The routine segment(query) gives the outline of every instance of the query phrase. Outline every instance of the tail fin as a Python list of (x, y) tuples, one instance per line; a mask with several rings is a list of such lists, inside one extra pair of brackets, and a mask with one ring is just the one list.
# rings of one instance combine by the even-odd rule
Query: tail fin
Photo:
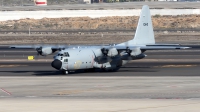
[(148, 6), (146, 5), (145, 4), (142, 8), (142, 9), (139, 20), (136, 31), (135, 36), (133, 40), (133, 43), (136, 44), (144, 44), (142, 45), (151, 44), (155, 44), (155, 40), (154, 35), (152, 23), (150, 11)]
[[(150, 11), (148, 6), (146, 5), (145, 4), (142, 8), (140, 15), (140, 16), (137, 27), (135, 35), (133, 40), (128, 41), (128, 44), (131, 45), (140, 45), (155, 44), (155, 40), (154, 35), (152, 23)], [(126, 43), (121, 43), (124, 44)]]

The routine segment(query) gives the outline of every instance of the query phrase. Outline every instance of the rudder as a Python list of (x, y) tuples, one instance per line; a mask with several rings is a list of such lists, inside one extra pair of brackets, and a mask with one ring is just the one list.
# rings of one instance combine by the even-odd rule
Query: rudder
[(155, 44), (154, 32), (153, 29), (151, 17), (150, 11), (148, 6), (146, 5), (145, 4), (142, 8), (142, 9), (138, 23), (136, 30), (136, 32), (133, 40), (130, 41), (130, 44), (133, 45), (140, 45)]

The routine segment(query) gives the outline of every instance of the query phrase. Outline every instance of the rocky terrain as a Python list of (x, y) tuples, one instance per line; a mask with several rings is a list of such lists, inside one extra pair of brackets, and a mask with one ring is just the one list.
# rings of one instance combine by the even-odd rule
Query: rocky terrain
[[(29, 18), (19, 20), (5, 21), (0, 22), (0, 44), (23, 44), (46, 43), (53, 43), (76, 44), (95, 44), (118, 43), (123, 42), (133, 38), (135, 28), (136, 28), (138, 20), (138, 16), (134, 16), (130, 17), (115, 17), (93, 18), (86, 17), (78, 18), (45, 18), (37, 20)], [(158, 30), (162, 29), (163, 31), (159, 32), (155, 32), (155, 37), (157, 42), (166, 42), (177, 43), (192, 42), (199, 45), (200, 35), (200, 15), (193, 15), (171, 16), (163, 16), (157, 15), (152, 17), (154, 29)], [(196, 32), (192, 31), (188, 32), (189, 31), (182, 32), (178, 31), (174, 32), (168, 31), (170, 29), (186, 29), (184, 30), (190, 29), (197, 30)], [(48, 33), (32, 33), (28, 34), (29, 27), (33, 31), (47, 31)], [(107, 32), (81, 32), (81, 30), (94, 30), (96, 31), (107, 30)], [(67, 32), (53, 33), (50, 31), (65, 31)], [(14, 31), (23, 31), (27, 31), (27, 32), (21, 33), (17, 33)], [(68, 33), (69, 29), (71, 31), (78, 31), (75, 33)], [(123, 32), (123, 30), (129, 30), (129, 32)], [(116, 30), (122, 30), (122, 32), (114, 31)], [(12, 31), (5, 33), (3, 31)]]
[[(135, 29), (137, 25), (138, 20), (138, 16), (130, 16), (128, 17), (112, 17), (92, 18), (87, 17), (67, 18), (49, 18), (37, 19), (39, 20), (28, 18), (19, 20), (1, 21), (0, 24), (0, 30), (25, 30), (29, 29), (29, 27), (33, 30), (72, 30), (76, 29), (83, 30), (81, 29), (87, 30), (94, 29), (98, 30), (99, 29), (111, 29), (109, 30), (117, 29), (121, 29), (125, 30), (130, 29)], [(187, 29), (200, 29), (200, 15), (189, 15), (169, 16), (164, 16), (156, 15), (152, 17), (154, 29), (168, 29), (172, 28), (174, 29), (178, 28)]]

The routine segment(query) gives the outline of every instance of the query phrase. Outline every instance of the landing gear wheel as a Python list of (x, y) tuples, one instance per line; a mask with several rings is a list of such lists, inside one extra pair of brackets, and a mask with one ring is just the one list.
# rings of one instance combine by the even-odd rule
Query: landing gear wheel
[(69, 71), (65, 70), (67, 71), (63, 71), (61, 72), (65, 75), (69, 74)]

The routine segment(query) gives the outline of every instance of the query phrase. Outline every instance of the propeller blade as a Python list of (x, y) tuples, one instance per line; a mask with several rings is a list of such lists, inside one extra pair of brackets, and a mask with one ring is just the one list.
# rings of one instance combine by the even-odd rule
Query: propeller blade
[(130, 43), (126, 42), (125, 43), (126, 48), (129, 48), (129, 44)]
[(131, 62), (132, 58), (129, 54), (128, 59), (129, 62), (130, 60)]
[(98, 57), (98, 63), (103, 64), (101, 63), (106, 63), (112, 61), (112, 59), (110, 57), (106, 56), (102, 56)]
[(113, 60), (111, 58), (107, 56), (107, 62), (111, 62)]

